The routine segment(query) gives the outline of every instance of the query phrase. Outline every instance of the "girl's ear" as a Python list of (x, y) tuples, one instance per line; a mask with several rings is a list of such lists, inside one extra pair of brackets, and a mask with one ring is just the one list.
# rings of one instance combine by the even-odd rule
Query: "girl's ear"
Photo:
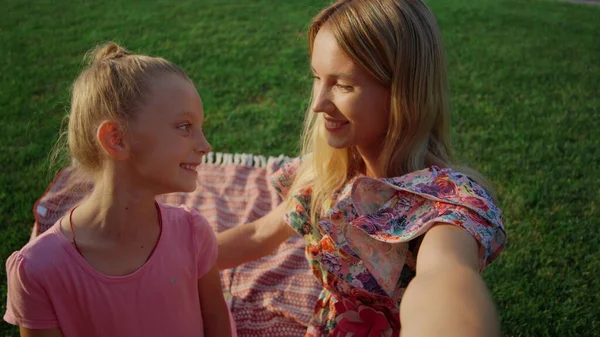
[(117, 122), (106, 120), (100, 124), (97, 130), (97, 139), (103, 151), (109, 156), (118, 160), (126, 160), (129, 156), (129, 150), (124, 135), (122, 127)]

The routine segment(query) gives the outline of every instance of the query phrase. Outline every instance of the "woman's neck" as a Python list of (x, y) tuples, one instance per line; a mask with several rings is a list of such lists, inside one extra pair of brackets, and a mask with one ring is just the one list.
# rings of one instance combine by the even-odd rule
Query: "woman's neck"
[(383, 170), (381, 163), (379, 159), (380, 151), (370, 151), (363, 149), (357, 148), (358, 155), (362, 158), (363, 163), (360, 168), (363, 172), (363, 173), (369, 177), (377, 178), (381, 178), (385, 176)]

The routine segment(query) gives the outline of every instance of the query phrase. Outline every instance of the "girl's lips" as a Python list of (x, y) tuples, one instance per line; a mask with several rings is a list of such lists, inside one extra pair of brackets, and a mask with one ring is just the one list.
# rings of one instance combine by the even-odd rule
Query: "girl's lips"
[(200, 164), (192, 163), (182, 163), (181, 162), (180, 167), (187, 171), (188, 171), (196, 173), (196, 169), (199, 165)]

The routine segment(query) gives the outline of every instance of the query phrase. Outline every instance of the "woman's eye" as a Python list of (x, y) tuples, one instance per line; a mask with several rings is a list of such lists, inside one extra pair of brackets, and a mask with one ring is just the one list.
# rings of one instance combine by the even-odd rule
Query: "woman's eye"
[(348, 85), (336, 84), (336, 88), (337, 87), (340, 89), (348, 92), (353, 90), (353, 87)]

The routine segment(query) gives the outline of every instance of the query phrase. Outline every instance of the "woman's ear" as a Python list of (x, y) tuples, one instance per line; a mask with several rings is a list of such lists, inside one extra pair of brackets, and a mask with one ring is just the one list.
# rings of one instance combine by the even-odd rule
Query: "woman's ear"
[(126, 160), (129, 156), (129, 150), (124, 135), (122, 127), (117, 122), (106, 120), (100, 124), (97, 130), (97, 139), (103, 151), (109, 156), (118, 160)]

